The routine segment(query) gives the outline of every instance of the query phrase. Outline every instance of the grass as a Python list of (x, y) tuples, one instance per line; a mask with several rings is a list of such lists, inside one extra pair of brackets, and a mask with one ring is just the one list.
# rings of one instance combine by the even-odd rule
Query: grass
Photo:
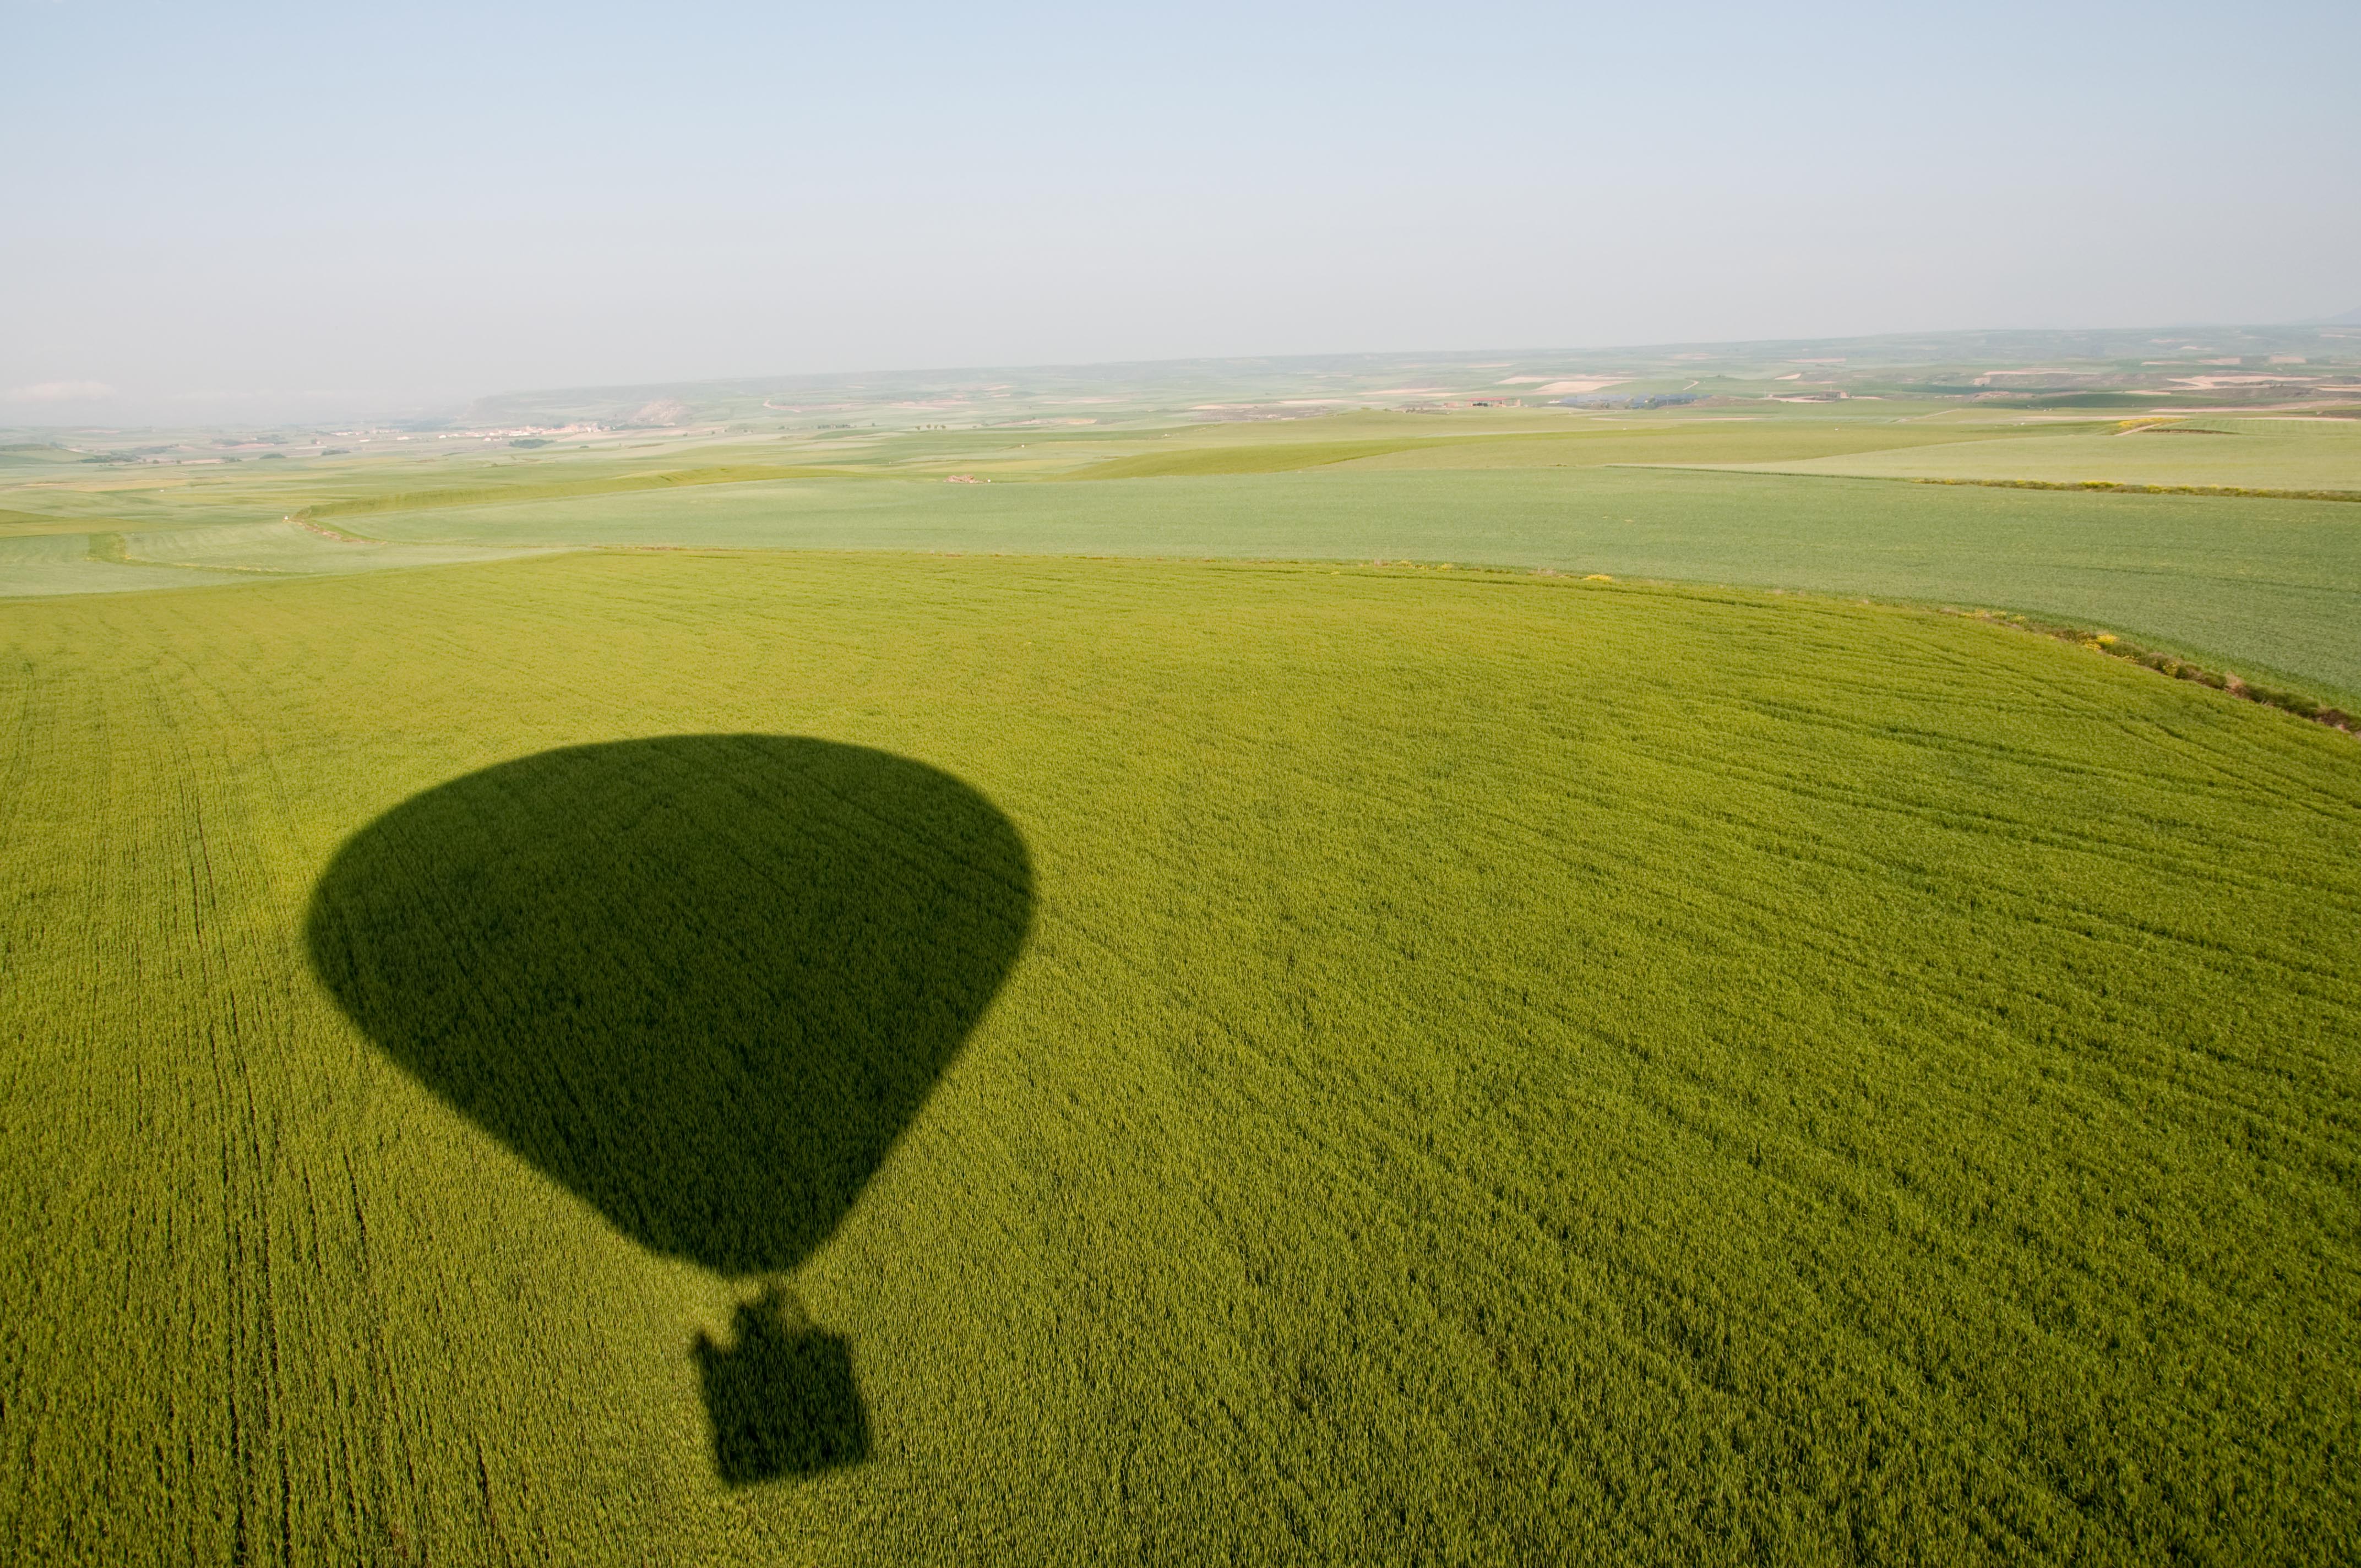
[(1778, 470), (1874, 477), (2210, 487), (2361, 493), (2361, 431), (2326, 421), (2244, 420), (2208, 422), (2218, 433), (2201, 435), (2166, 426), (2104, 433), (2064, 433), (1816, 457), (1775, 464)]
[(479, 477), (473, 484), (435, 486), (415, 489), (373, 488), (363, 493), (306, 505), (296, 515), (305, 520), (322, 520), (480, 504), (556, 499), (708, 485), (736, 484), (786, 479), (844, 477), (841, 469), (756, 463), (708, 464), (686, 467), (664, 467), (647, 471), (615, 470), (612, 465), (598, 465), (609, 471), (582, 476), (547, 477), (525, 471)]
[(324, 524), (289, 521), (148, 531), (117, 537), (126, 562), (227, 571), (291, 575), (330, 574), (498, 559), (522, 553), (521, 547), (440, 543), (389, 543), (342, 535)]
[(2214, 667), (2302, 690), (2350, 710), (2361, 707), (2361, 531), (2339, 503), (2099, 495), (1651, 469), (1375, 474), (1334, 466), (1303, 473), (1025, 486), (805, 481), (391, 515), (368, 520), (369, 530), (389, 539), (497, 544), (653, 544), (1453, 562), (1796, 588), (2015, 609), (2134, 635)]
[(2021, 437), (2015, 426), (1942, 425), (1866, 415), (1849, 423), (1736, 417), (1664, 422), (1651, 425), (1599, 423), (1596, 428), (1470, 434), (1422, 433), (1361, 441), (1271, 440), (1247, 444), (1203, 444), (1202, 440), (1235, 440), (1229, 426), (1195, 443), (1091, 464), (1062, 477), (1077, 479), (1276, 473), (1346, 464), (1357, 470), (1383, 472), (1589, 466), (1631, 463), (1794, 462), (1828, 454), (1871, 453)]
[[(2334, 477), (2350, 465), (2350, 433), (2333, 420), (2092, 421), (1966, 407), (1923, 414), (1914, 404), (1866, 400), (1600, 416), (1552, 408), (1217, 422), (1169, 427), (824, 432), (785, 439), (653, 437), (598, 451), (362, 456), (189, 468), (34, 464), (0, 491), (0, 530), (51, 541), (0, 550), (0, 594), (179, 586), (186, 576), (136, 568), (153, 563), (252, 576), (426, 565), (530, 548), (631, 545), (895, 549), (1447, 562), (1862, 594), (2009, 609), (2135, 638), (2167, 655), (2346, 710), (2361, 708), (2361, 547), (2348, 520), (2312, 503), (2240, 496), (2088, 495), (2020, 488), (2067, 480), (1972, 478), (1976, 496), (1821, 476), (1826, 465), (2007, 476), (2039, 456), (2058, 472), (2081, 472), (2083, 452), (2120, 454), (2183, 477)], [(1788, 465), (1817, 475), (1701, 472), (1680, 465)], [(999, 482), (947, 486), (955, 473)], [(377, 535), (364, 546), (324, 535)]]
[(0, 581), (10, 597), (25, 598), (115, 592), (138, 588), (182, 587), (195, 583), (233, 581), (229, 572), (207, 572), (197, 575), (166, 566), (130, 565), (123, 559), (121, 536), (106, 534), (51, 533), (14, 537), (0, 536)]
[[(0, 534), (143, 531), (278, 521), (290, 513), (318, 520), (504, 501), (544, 500), (794, 478), (947, 475), (963, 470), (1003, 479), (1049, 479), (1178, 472), (1278, 473), (1345, 459), (1392, 466), (1489, 467), (1640, 461), (1688, 462), (1788, 460), (1911, 444), (2021, 436), (2030, 426), (2021, 418), (1978, 423), (1959, 410), (1925, 419), (1916, 405), (1881, 402), (1866, 413), (1769, 405), (1741, 417), (1660, 415), (1600, 418), (1557, 409), (1490, 409), (1422, 415), (1371, 411), (1317, 418), (1079, 429), (1071, 427), (803, 433), (796, 435), (664, 436), (529, 454), (433, 441), (398, 452), (189, 466), (178, 463), (89, 466), (59, 448), (0, 469)], [(182, 456), (210, 446), (172, 446)]]
[(1386, 1560), (2315, 1562), (2360, 1551), (2361, 1165), (2361, 784), (2351, 738), (2062, 643), (1960, 618), (1818, 599), (1453, 573), (1156, 562), (604, 554), (14, 606), (0, 622), (9, 1047), (0, 1058), (0, 1383), (7, 1399), (0, 1529), (22, 1561)]

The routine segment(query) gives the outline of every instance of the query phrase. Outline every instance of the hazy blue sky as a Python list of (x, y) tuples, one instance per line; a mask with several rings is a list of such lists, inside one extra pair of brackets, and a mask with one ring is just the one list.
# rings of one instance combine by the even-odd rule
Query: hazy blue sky
[(1949, 328), (2293, 320), (2361, 307), (2361, 3), (1541, 5), (510, 5), (340, 7), (0, 0), (0, 422), (237, 418), (523, 388), (830, 369), (1394, 349), (1587, 345)]

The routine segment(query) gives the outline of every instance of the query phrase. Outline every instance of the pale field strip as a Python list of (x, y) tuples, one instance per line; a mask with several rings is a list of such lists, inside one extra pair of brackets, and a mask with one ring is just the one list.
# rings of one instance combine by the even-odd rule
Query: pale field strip
[[(545, 546), (336, 540), (294, 522), (260, 522), (110, 534), (68, 533), (0, 538), (0, 598), (179, 588), (272, 576), (335, 575), (396, 568), (460, 565), (548, 553)], [(102, 539), (115, 542), (104, 554), (93, 554)]]
[(2096, 433), (1998, 439), (1971, 444), (1920, 446), (1775, 463), (1684, 464), (1677, 466), (1766, 473), (1876, 477), (2210, 486), (2289, 489), (2361, 490), (2361, 430), (2310, 428), (2219, 436)]

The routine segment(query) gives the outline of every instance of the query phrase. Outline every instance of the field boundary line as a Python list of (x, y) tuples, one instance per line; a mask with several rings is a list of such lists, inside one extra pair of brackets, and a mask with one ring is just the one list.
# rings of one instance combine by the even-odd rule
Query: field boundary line
[[(1076, 469), (1042, 477), (1027, 477), (1023, 482), (1105, 481), (1150, 477), (1220, 477), (1301, 472), (1412, 452), (1481, 449), (1531, 444), (1671, 438), (1687, 433), (1680, 425), (1669, 424), (1656, 429), (1611, 428), (1453, 433), (1442, 433), (1322, 442), (1240, 442), (1228, 444), (1191, 446), (1101, 459)], [(1918, 433), (1967, 432), (1958, 434), (1932, 433), (1927, 441), (1884, 451), (1968, 444), (1996, 438), (1976, 426), (1916, 426)], [(1287, 455), (1291, 448), (1302, 461), (1278, 466), (1255, 466), (1237, 469), (1194, 467), (1191, 461), (1233, 454)], [(2064, 422), (2045, 428), (2044, 433), (2064, 434), (2112, 421)], [(1600, 467), (1695, 467), (1700, 465), (1613, 463), (1594, 465)]]
[(400, 492), (311, 503), (288, 514), (285, 520), (307, 525), (326, 518), (533, 501), (697, 486), (764, 482), (796, 478), (874, 478), (882, 476), (857, 470), (787, 465), (740, 465), (705, 468), (677, 469), (509, 486), (467, 486)]
[(2102, 480), (2065, 481), (1861, 474), (1718, 465), (1632, 463), (1603, 465), (1608, 467), (1672, 471), (1751, 474), (1764, 477), (1859, 480), (1867, 482), (2007, 488), (2080, 493), (2145, 495), (2182, 495), (2216, 498), (2285, 499), (2361, 503), (2361, 490), (2151, 484)]
[(2129, 662), (2171, 678), (2196, 683), (2241, 699), (2284, 711), (2348, 734), (2361, 734), (2361, 718), (2298, 692), (2246, 682), (2232, 672), (2213, 670), (2196, 662), (2157, 650), (2112, 633), (2012, 612), (1940, 606), (1937, 613), (2002, 625), (2079, 645), (2086, 651)]
[[(103, 532), (87, 534), (86, 558), (94, 563), (138, 567), (151, 567), (199, 572), (221, 572), (275, 577), (293, 576), (272, 568), (243, 565), (214, 565), (201, 563), (159, 560), (139, 556), (132, 553), (130, 540), (137, 536), (119, 532)], [(93, 588), (93, 592), (104, 592), (109, 590)]]
[(300, 510), (283, 517), (283, 521), (319, 536), (337, 543), (380, 543), (386, 541), (350, 531), (333, 527), (315, 521)]

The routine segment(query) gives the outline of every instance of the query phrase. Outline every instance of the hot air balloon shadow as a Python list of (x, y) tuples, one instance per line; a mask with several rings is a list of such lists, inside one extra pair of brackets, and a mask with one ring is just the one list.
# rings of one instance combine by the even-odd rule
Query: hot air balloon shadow
[(314, 970), (348, 1016), (408, 1072), (643, 1247), (758, 1288), (737, 1310), (733, 1343), (701, 1336), (693, 1350), (712, 1425), (716, 1470), (732, 1485), (815, 1473), (867, 1456), (870, 1426), (845, 1340), (811, 1324), (785, 1278), (833, 1234), (1002, 985), (1029, 930), (1033, 902), (1030, 860), (1015, 827), (977, 791), (933, 767), (878, 751), (803, 738), (716, 733), (569, 747), (499, 764), (423, 792), (375, 820), (339, 849), (314, 890), (306, 927)]

